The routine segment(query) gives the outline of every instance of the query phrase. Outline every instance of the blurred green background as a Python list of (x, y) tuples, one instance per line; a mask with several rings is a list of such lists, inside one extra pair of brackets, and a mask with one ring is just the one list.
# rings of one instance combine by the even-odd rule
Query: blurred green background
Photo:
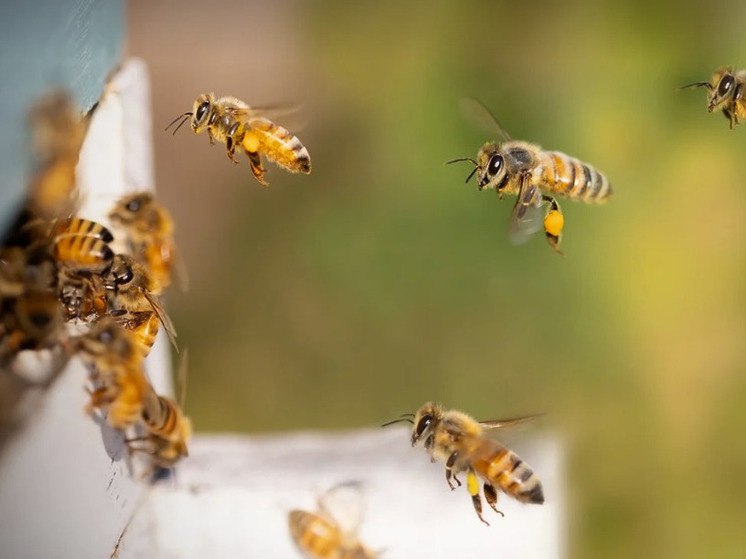
[[(169, 304), (182, 344), (191, 350), (187, 409), (198, 431), (264, 432), (303, 429), (344, 429), (376, 425), (433, 399), (485, 418), (545, 411), (544, 425), (566, 440), (570, 557), (742, 557), (746, 548), (746, 436), (746, 295), (746, 125), (730, 131), (722, 114), (707, 114), (704, 89), (677, 91), (676, 86), (708, 78), (720, 65), (746, 66), (746, 5), (742, 2), (521, 3), (513, 2), (282, 2), (156, 3), (136, 1), (129, 5), (129, 53), (146, 59), (152, 72), (158, 191), (176, 219), (178, 241), (191, 278), (189, 293), (169, 292)], [(512, 201), (464, 184), (469, 165), (443, 166), (447, 159), (474, 155), (488, 136), (465, 120), (456, 105), (463, 96), (477, 97), (492, 109), (512, 136), (571, 154), (603, 170), (616, 188), (613, 200), (599, 207), (564, 201), (566, 259), (555, 255), (539, 233), (525, 246), (513, 247), (506, 236)], [(253, 180), (247, 164), (231, 166), (223, 150), (185, 128), (173, 137), (161, 129), (204, 91), (236, 96), (253, 105), (302, 102), (306, 128), (295, 129), (312, 156), (313, 174), (295, 177), (269, 164), (269, 189)]]

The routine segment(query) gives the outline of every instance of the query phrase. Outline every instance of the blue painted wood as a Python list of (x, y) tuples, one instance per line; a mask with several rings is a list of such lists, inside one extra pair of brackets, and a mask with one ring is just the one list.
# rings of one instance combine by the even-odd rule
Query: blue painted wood
[(101, 95), (106, 79), (121, 58), (124, 34), (124, 0), (34, 0), (27, 2), (0, 1), (0, 231), (4, 229), (23, 198), (31, 161), (28, 149), (30, 138), (25, 126), (27, 110), (30, 104), (49, 89), (62, 86), (71, 91), (82, 110), (88, 110)]

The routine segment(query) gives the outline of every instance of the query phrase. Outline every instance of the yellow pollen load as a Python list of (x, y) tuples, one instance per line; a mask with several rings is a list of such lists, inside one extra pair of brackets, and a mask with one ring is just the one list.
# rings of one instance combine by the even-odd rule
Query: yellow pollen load
[(260, 144), (260, 140), (256, 134), (249, 130), (244, 136), (242, 144), (245, 149), (251, 152), (257, 152), (259, 148)]
[(563, 228), (564, 224), (564, 217), (560, 212), (556, 210), (552, 210), (546, 215), (544, 222), (544, 227), (546, 232), (551, 235), (556, 237), (560, 234)]
[(472, 472), (467, 473), (467, 488), (470, 495), (475, 495), (479, 494), (479, 482), (477, 476)]

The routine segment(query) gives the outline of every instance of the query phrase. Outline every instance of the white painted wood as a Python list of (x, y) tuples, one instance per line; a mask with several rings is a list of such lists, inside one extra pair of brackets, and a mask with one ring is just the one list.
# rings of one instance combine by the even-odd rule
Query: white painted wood
[[(1, 452), (0, 459), (0, 558), (48, 559), (52, 557), (107, 558), (143, 494), (144, 487), (133, 470), (121, 434), (83, 413), (88, 397), (84, 389), (87, 383), (87, 372), (77, 359), (73, 359), (52, 386), (42, 394), (29, 394), (27, 406), (33, 407), (29, 420)], [(104, 223), (110, 206), (124, 194), (153, 184), (152, 149), (148, 84), (144, 63), (130, 60), (113, 79), (94, 116), (81, 152), (77, 173), (84, 200), (80, 215)], [(146, 362), (148, 373), (159, 392), (170, 393), (168, 346), (160, 339)]]

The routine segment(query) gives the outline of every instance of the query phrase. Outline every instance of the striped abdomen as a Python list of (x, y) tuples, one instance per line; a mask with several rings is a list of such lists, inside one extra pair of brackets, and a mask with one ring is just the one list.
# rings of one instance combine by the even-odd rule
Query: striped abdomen
[(310, 173), (311, 169), (310, 157), (306, 149), (298, 138), (287, 130), (265, 118), (259, 117), (250, 120), (246, 129), (242, 142), (243, 147), (248, 151), (254, 153), (260, 153), (287, 170), (293, 172)]
[(140, 345), (143, 356), (147, 356), (150, 352), (155, 342), (159, 329), (160, 321), (155, 312), (150, 312), (147, 319), (137, 322), (131, 322), (124, 325), (131, 331), (135, 340)]
[(541, 483), (528, 464), (520, 459), (515, 453), (505, 448), (494, 440), (482, 438), (477, 440), (476, 445), (470, 452), (473, 467), (480, 476), (519, 501), (527, 503), (540, 504), (544, 502), (543, 490)]
[(541, 158), (539, 166), (540, 173), (538, 186), (546, 191), (565, 197), (590, 203), (598, 203), (604, 201), (612, 195), (612, 188), (607, 178), (593, 167), (561, 152), (553, 151), (549, 152), (541, 152)]
[(181, 414), (177, 404), (169, 398), (158, 396), (149, 386), (142, 414), (142, 418), (147, 427), (150, 434), (169, 440), (178, 432), (177, 427), (181, 418)]
[(294, 510), (289, 513), (288, 521), (290, 533), (295, 543), (303, 554), (314, 559), (336, 559), (339, 555), (342, 537), (338, 527), (323, 517), (315, 514), (300, 510)]
[(79, 234), (67, 235), (56, 237), (53, 247), (53, 256), (55, 260), (72, 266), (93, 267), (105, 266), (113, 259), (114, 253), (105, 241), (101, 238)]
[(90, 237), (94, 237), (108, 243), (113, 240), (113, 235), (106, 227), (96, 222), (89, 220), (75, 217), (73, 218), (57, 221), (54, 226), (54, 236), (58, 237), (71, 235), (75, 236), (80, 235)]

